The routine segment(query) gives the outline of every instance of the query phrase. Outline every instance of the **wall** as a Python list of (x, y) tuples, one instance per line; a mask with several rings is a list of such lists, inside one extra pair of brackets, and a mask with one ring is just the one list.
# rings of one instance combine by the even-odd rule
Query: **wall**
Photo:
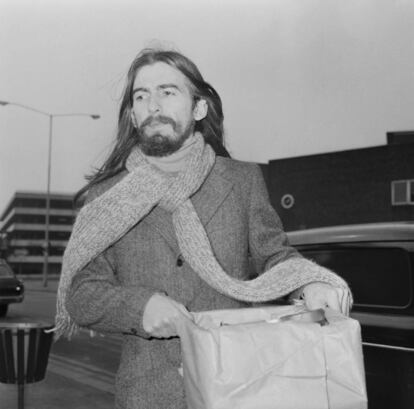
[[(291, 230), (323, 226), (383, 221), (414, 220), (414, 206), (391, 206), (391, 180), (414, 179), (414, 144), (385, 145), (377, 147), (270, 161), (267, 170), (267, 182), (272, 203), (282, 220), (286, 230)], [(284, 209), (281, 205), (281, 197), (287, 193), (292, 194), (295, 200), (292, 208)]]

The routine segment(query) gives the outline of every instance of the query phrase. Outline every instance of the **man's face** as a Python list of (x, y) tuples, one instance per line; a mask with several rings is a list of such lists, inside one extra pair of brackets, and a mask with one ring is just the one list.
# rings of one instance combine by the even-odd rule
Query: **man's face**
[(184, 142), (193, 132), (195, 120), (200, 119), (197, 105), (194, 101), (187, 79), (179, 70), (163, 62), (156, 63), (142, 67), (137, 73), (133, 86), (132, 120), (138, 132), (139, 145), (143, 152), (150, 156), (166, 156), (178, 150)]

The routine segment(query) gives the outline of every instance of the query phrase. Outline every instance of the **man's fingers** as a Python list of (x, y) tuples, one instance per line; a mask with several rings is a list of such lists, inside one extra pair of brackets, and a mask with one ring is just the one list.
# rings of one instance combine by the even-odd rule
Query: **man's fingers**
[(162, 338), (167, 338), (172, 337), (177, 335), (175, 326), (171, 319), (172, 318), (164, 318), (158, 322), (154, 323), (152, 327), (148, 329), (148, 331), (153, 337)]
[(155, 293), (149, 300), (145, 308), (143, 316), (143, 327), (146, 332), (155, 337), (160, 338), (167, 338), (177, 336), (177, 321), (184, 319), (192, 319), (190, 312), (180, 303), (163, 294)]
[(168, 338), (173, 337), (178, 335), (177, 327), (176, 325), (177, 321), (184, 319), (193, 319), (191, 313), (181, 304), (173, 300), (172, 304), (175, 311), (174, 313), (167, 317), (163, 317), (160, 321), (155, 324), (150, 332), (154, 337), (161, 338)]
[(327, 299), (326, 297), (322, 297), (314, 296), (313, 295), (306, 298), (305, 299), (305, 304), (307, 308), (307, 309), (312, 310), (323, 308), (323, 309), (327, 307), (328, 306)]
[(341, 312), (341, 306), (340, 302), (339, 295), (335, 288), (332, 288), (331, 291), (327, 292), (327, 299), (326, 306), (336, 311)]
[(350, 305), (351, 299), (349, 291), (343, 290), (342, 289), (343, 294), (342, 305), (342, 313), (347, 316), (349, 316), (350, 309)]
[(346, 290), (341, 288), (335, 288), (336, 291), (338, 295), (338, 298), (340, 302), (340, 310), (343, 314), (347, 316), (349, 315), (350, 303), (350, 296), (349, 291)]
[(309, 309), (327, 308), (328, 307), (334, 310), (342, 313), (346, 315), (348, 314), (350, 305), (349, 294), (345, 289), (340, 288), (336, 288), (330, 285), (323, 283), (315, 283), (307, 284), (303, 290), (304, 298), (306, 306)]

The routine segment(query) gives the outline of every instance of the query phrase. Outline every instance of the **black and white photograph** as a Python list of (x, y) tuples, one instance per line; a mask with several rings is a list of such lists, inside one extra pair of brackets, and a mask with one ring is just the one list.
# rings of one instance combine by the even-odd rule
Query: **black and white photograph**
[(0, 0), (0, 409), (412, 409), (414, 405), (414, 0)]

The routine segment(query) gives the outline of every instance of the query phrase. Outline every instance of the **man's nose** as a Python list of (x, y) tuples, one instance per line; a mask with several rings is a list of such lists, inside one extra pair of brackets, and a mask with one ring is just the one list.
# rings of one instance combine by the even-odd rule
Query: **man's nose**
[(148, 105), (148, 109), (150, 113), (154, 113), (159, 112), (161, 108), (159, 100), (157, 96), (155, 95), (153, 95), (149, 97)]

